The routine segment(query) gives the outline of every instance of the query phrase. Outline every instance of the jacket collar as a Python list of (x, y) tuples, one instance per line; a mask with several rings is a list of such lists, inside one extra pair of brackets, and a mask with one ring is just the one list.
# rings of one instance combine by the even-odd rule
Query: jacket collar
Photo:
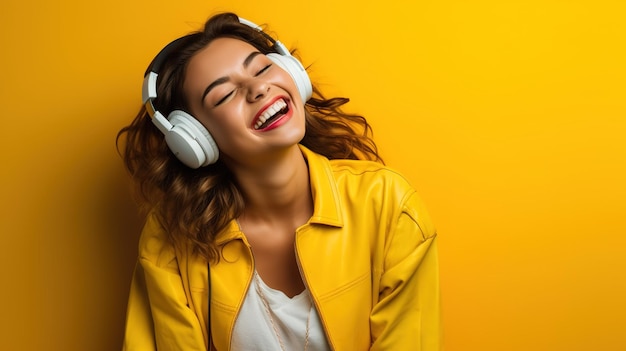
[(302, 152), (308, 164), (310, 182), (312, 194), (314, 201), (314, 212), (310, 220), (311, 223), (316, 223), (339, 227), (343, 227), (343, 219), (341, 209), (341, 201), (330, 163), (327, 158), (314, 152), (303, 146), (299, 145)]
[[(308, 164), (310, 184), (314, 203), (314, 212), (309, 222), (319, 224), (339, 227), (343, 227), (343, 218), (341, 210), (341, 202), (330, 162), (327, 158), (310, 150), (303, 145), (299, 145), (300, 149)], [(216, 242), (219, 245), (231, 240), (239, 238), (246, 241), (236, 219), (233, 219), (222, 232), (217, 235)]]

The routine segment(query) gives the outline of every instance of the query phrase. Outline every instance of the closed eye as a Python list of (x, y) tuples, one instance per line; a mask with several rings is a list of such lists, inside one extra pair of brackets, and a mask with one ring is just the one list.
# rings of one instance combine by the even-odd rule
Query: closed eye
[(259, 76), (260, 75), (269, 69), (272, 65), (273, 64), (268, 64), (268, 65), (264, 67), (259, 71), (257, 73), (255, 76)]
[(235, 92), (233, 91), (230, 92), (214, 104), (214, 108), (216, 106), (218, 106), (228, 99), (228, 97), (229, 97)]

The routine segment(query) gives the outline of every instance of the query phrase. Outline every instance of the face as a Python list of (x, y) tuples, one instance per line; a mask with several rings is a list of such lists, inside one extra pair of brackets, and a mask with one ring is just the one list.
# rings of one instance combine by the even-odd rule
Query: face
[(193, 56), (188, 65), (183, 89), (191, 112), (209, 131), (215, 140), (220, 150), (220, 155), (226, 162), (245, 163), (256, 162), (286, 149), (297, 145), (304, 135), (305, 127), (304, 106), (296, 86), (289, 74), (248, 43), (234, 38), (220, 38), (214, 40), (206, 47)]

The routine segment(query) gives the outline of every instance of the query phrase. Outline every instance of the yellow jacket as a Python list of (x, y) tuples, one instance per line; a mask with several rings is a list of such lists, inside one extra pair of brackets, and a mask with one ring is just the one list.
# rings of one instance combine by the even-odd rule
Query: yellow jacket
[[(314, 202), (314, 215), (296, 233), (296, 252), (301, 273), (313, 298), (331, 348), (338, 351), (363, 350), (440, 350), (441, 334), (438, 268), (435, 230), (414, 190), (401, 175), (377, 163), (365, 161), (329, 160), (301, 146), (308, 163)], [(128, 306), (124, 351), (175, 350), (193, 351), (207, 350), (208, 339), (207, 324), (209, 293), (206, 262), (191, 254), (191, 247), (178, 250), (169, 245), (164, 232), (156, 219), (150, 216), (144, 228), (139, 245), (139, 259), (133, 279)], [(253, 275), (254, 261), (248, 242), (233, 220), (216, 238), (223, 251), (223, 260), (210, 267), (210, 313), (212, 342), (217, 350), (229, 350), (234, 325)]]

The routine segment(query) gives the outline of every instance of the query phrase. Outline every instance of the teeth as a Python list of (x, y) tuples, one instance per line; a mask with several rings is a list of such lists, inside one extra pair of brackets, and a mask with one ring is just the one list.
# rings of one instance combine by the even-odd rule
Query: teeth
[(258, 129), (264, 123), (272, 116), (287, 106), (286, 102), (282, 99), (279, 99), (265, 110), (259, 117), (256, 123), (255, 124), (255, 129)]

